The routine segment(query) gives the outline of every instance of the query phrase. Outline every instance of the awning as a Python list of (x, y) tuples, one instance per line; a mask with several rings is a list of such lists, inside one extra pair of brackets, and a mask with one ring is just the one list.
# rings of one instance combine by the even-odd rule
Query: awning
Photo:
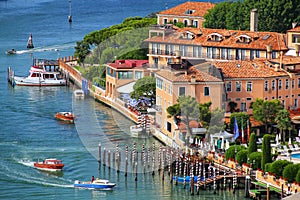
[[(290, 49), (283, 55), (290, 56), (295, 56), (296, 54), (295, 49)], [(300, 57), (300, 53), (299, 51), (299, 55)]]
[(135, 81), (130, 83), (129, 83), (125, 85), (118, 87), (117, 90), (119, 93), (128, 93), (128, 94), (134, 91), (133, 88), (134, 83), (135, 85)]

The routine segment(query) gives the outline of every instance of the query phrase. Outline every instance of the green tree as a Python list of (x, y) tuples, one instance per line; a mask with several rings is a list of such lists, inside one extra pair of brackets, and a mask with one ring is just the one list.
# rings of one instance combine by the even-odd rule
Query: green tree
[(280, 134), (281, 134), (284, 142), (285, 142), (286, 134), (285, 134), (287, 129), (291, 127), (291, 120), (289, 111), (285, 109), (281, 110), (277, 113), (276, 119), (275, 117), (275, 121), (277, 124), (277, 128), (280, 129)]
[(283, 171), (283, 178), (287, 178), (289, 182), (294, 182), (292, 181), (296, 180), (296, 176), (299, 170), (300, 165), (298, 164), (290, 164), (286, 166)]
[(137, 80), (135, 84), (133, 85), (133, 89), (134, 91), (130, 93), (131, 98), (138, 99), (141, 97), (154, 98), (155, 98), (156, 94), (156, 81), (155, 77), (147, 76), (146, 76), (142, 78)]
[(248, 150), (248, 155), (250, 155), (252, 153), (257, 151), (257, 146), (255, 133), (251, 133), (250, 138)]
[(300, 171), (299, 169), (296, 175), (296, 182), (299, 183), (300, 183)]
[(84, 64), (84, 60), (86, 57), (90, 52), (89, 48), (89, 44), (83, 41), (79, 41), (76, 43), (74, 56), (76, 57), (78, 62)]
[(297, 14), (300, 13), (300, 0), (284, 0), (286, 1), (278, 0), (262, 0), (258, 1), (252, 0), (245, 0), (243, 1), (228, 1), (219, 3), (207, 13), (204, 17), (205, 18), (204, 27), (209, 28), (229, 29), (238, 30), (249, 30), (250, 18), (250, 11), (255, 8), (258, 10), (258, 31), (286, 32), (286, 30), (290, 29), (292, 22), (296, 22), (300, 21), (300, 16)]
[(232, 114), (234, 112), (237, 106), (237, 103), (233, 101), (230, 101), (228, 104), (230, 111)]
[(180, 120), (184, 122), (187, 128), (188, 136), (191, 136), (191, 132), (190, 125), (189, 126), (190, 119), (194, 119), (198, 120), (199, 118), (199, 114), (198, 103), (196, 99), (196, 98), (189, 96), (179, 96), (177, 100), (178, 104), (177, 106), (176, 104), (167, 108), (168, 115), (173, 117), (177, 117), (180, 116)]
[(247, 163), (247, 160), (248, 156), (247, 158), (248, 150), (246, 149), (242, 149), (244, 150), (240, 150), (236, 155), (236, 159), (240, 166), (241, 165), (244, 163)]
[[(218, 133), (223, 130), (225, 129), (224, 119), (224, 115), (225, 111), (218, 108), (216, 108), (211, 111), (211, 117), (208, 129), (208, 134)], [(208, 137), (210, 138), (209, 134)], [(200, 115), (201, 117), (201, 112)]]
[(200, 103), (199, 106), (199, 110), (200, 114), (199, 119), (202, 125), (206, 128), (208, 128), (211, 118), (211, 112), (210, 107), (212, 104), (212, 102), (209, 102), (205, 103)]
[(287, 165), (292, 164), (292, 162), (285, 160), (277, 160), (271, 164), (270, 168), (270, 172), (276, 175), (277, 178), (278, 176), (278, 178), (283, 175), (283, 173), (282, 175), (284, 169)]
[(259, 168), (261, 168), (261, 164), (262, 152), (254, 152), (250, 154), (249, 157), (249, 161), (251, 164), (253, 169), (255, 170)]
[(263, 171), (270, 172), (270, 168), (272, 164), (273, 163), (266, 163), (265, 166), (265, 170)]
[(263, 137), (262, 148), (262, 155), (261, 164), (263, 171), (265, 168), (265, 164), (267, 163), (271, 163), (272, 161), (271, 149), (271, 145), (270, 141), (272, 137), (271, 135), (267, 134), (266, 133)]
[[(249, 115), (247, 113), (243, 112), (235, 112), (237, 113), (232, 113), (230, 116), (230, 127), (232, 131), (234, 128), (234, 119), (236, 118), (238, 126), (240, 130), (243, 128), (244, 130), (247, 126), (247, 122), (249, 119)], [(241, 131), (240, 133), (241, 136)]]
[(233, 145), (231, 146), (226, 150), (225, 154), (225, 158), (228, 160), (229, 158), (236, 159), (237, 153), (242, 150), (246, 148), (243, 146), (237, 145)]
[(252, 106), (253, 106), (253, 116), (255, 120), (262, 122), (265, 126), (266, 132), (268, 129), (268, 124), (274, 124), (275, 122), (276, 115), (278, 112), (279, 111), (283, 109), (283, 105), (281, 104), (280, 100), (276, 99), (277, 100), (269, 100), (265, 101), (261, 99), (256, 99)]

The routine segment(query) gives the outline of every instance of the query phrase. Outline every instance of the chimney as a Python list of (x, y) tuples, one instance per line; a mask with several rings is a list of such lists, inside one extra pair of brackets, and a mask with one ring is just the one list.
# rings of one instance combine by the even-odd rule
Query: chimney
[(269, 59), (273, 58), (271, 57), (272, 53), (272, 46), (270, 45), (266, 45), (267, 51), (267, 58)]
[(252, 9), (250, 15), (250, 31), (256, 32), (257, 30), (258, 32), (258, 11), (255, 7), (255, 9)]
[(299, 44), (295, 44), (294, 47), (295, 45), (295, 53), (296, 55), (294, 56), (298, 57), (299, 55)]

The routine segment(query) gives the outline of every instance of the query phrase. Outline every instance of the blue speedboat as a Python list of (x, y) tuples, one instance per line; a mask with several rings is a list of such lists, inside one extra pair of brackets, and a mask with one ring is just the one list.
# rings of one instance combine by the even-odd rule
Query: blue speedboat
[(109, 180), (106, 180), (97, 178), (97, 179), (92, 182), (91, 181), (87, 182), (81, 182), (78, 180), (75, 181), (74, 186), (76, 188), (94, 189), (96, 189), (101, 190), (99, 189), (105, 190), (109, 190), (113, 188), (116, 184), (114, 183), (110, 183)]

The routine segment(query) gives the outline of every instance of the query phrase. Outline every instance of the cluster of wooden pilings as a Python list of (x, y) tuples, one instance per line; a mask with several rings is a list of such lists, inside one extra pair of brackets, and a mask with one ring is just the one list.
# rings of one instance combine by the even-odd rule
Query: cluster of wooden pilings
[(237, 174), (237, 172), (224, 168), (220, 165), (215, 165), (204, 158), (199, 156), (197, 153), (193, 155), (188, 155), (181, 150), (165, 146), (156, 146), (154, 143), (147, 147), (143, 144), (140, 148), (135, 141), (130, 147), (127, 145), (121, 148), (117, 144), (114, 149), (107, 149), (99, 144), (98, 149), (98, 157), (99, 167), (102, 165), (106, 167), (115, 169), (118, 173), (123, 172), (125, 177), (130, 173), (132, 173), (136, 182), (138, 179), (138, 174), (144, 173), (149, 173), (153, 175), (158, 174), (162, 180), (167, 179), (175, 185), (181, 184), (185, 189), (188, 185), (189, 187), (191, 195), (199, 194), (200, 189), (206, 189), (213, 190), (215, 194), (218, 190), (231, 189), (234, 193), (240, 183), (245, 183), (245, 195), (247, 196), (249, 188), (249, 183), (246, 184), (245, 180), (246, 176)]

